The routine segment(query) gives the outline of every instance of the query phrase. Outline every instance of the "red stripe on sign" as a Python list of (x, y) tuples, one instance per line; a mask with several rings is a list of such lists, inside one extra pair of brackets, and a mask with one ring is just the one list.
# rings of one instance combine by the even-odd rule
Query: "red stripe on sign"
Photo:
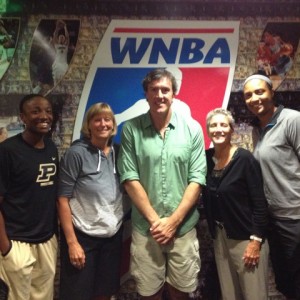
[(116, 33), (173, 33), (171, 34), (177, 33), (181, 33), (206, 34), (210, 34), (215, 33), (213, 34), (228, 33), (233, 33), (235, 29), (231, 28), (195, 28), (191, 29), (185, 28), (179, 29), (181, 28), (172, 28), (168, 29), (156, 28), (115, 28), (114, 31)]

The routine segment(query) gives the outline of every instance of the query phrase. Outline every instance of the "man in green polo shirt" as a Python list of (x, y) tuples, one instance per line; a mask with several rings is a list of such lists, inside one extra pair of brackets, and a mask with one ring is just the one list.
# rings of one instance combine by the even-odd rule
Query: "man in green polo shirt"
[(118, 161), (118, 167), (123, 184), (133, 203), (132, 214), (132, 224), (133, 228), (131, 250), (131, 261), (130, 265), (131, 273), (137, 284), (138, 291), (143, 299), (161, 299), (164, 286), (166, 287), (171, 299), (188, 299), (188, 294), (197, 288), (197, 275), (200, 269), (199, 245), (195, 229), (199, 216), (197, 209), (197, 204), (201, 190), (201, 186), (205, 184), (206, 164), (203, 134), (200, 124), (190, 117), (182, 116), (172, 110), (172, 102), (177, 90), (176, 80), (172, 74), (164, 69), (155, 69), (147, 74), (143, 82), (143, 88), (150, 108), (147, 113), (126, 122), (123, 127), (120, 153)]

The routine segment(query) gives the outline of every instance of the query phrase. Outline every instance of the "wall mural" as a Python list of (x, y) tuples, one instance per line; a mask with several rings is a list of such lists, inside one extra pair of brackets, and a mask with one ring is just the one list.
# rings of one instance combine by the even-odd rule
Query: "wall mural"
[[(122, 123), (122, 113), (143, 97), (139, 78), (125, 86), (121, 82), (129, 70), (118, 65), (119, 75), (113, 71), (107, 89), (102, 86), (97, 97), (96, 81), (87, 81), (89, 74), (97, 74), (96, 70), (91, 70), (92, 62), (107, 53), (98, 54), (98, 50), (112, 18), (102, 15), (83, 15), (74, 17), (70, 15), (46, 15), (34, 14), (22, 19), (9, 17), (0, 19), (9, 36), (14, 42), (14, 46), (6, 53), (9, 61), (8, 69), (1, 74), (0, 85), (0, 129), (4, 127), (10, 137), (23, 129), (18, 114), (18, 102), (24, 95), (36, 91), (45, 94), (54, 104), (55, 121), (51, 133), (61, 155), (70, 145), (72, 139), (79, 135), (80, 118), (74, 130), (76, 116), (83, 116), (87, 101), (114, 101), (108, 91), (121, 92), (113, 106)], [(236, 41), (238, 45), (235, 67), (226, 105), (232, 112), (236, 120), (236, 124), (234, 142), (238, 145), (252, 150), (251, 130), (251, 122), (253, 117), (246, 108), (241, 93), (243, 81), (249, 75), (258, 71), (271, 73), (273, 80), (280, 80), (277, 85), (277, 100), (286, 106), (300, 111), (300, 62), (299, 35), (300, 17), (290, 18), (285, 16), (275, 18), (255, 17), (231, 18), (226, 16), (226, 20), (239, 22), (239, 34)], [(197, 291), (190, 297), (194, 299), (217, 299), (219, 292), (216, 280), (210, 236), (207, 231), (204, 214), (200, 205), (202, 216), (199, 226), (199, 233), (201, 240), (202, 267)], [(67, 59), (63, 56), (64, 61), (55, 73), (54, 50), (49, 51), (49, 58), (45, 58), (45, 49), (50, 49), (56, 27), (65, 38), (61, 38), (62, 48), (66, 49), (67, 34), (69, 39)], [(177, 66), (182, 75), (182, 88), (178, 96), (180, 100), (188, 102), (192, 115), (197, 115), (198, 111), (204, 114), (203, 107), (197, 104), (198, 98), (186, 100), (188, 91), (184, 91), (185, 80), (189, 67), (181, 65)], [(194, 91), (212, 89), (212, 95), (217, 91), (213, 77), (204, 85), (201, 80), (190, 77), (188, 89)], [(276, 57), (275, 62), (263, 53), (262, 49), (276, 54), (280, 52), (273, 51), (269, 41), (280, 36), (280, 49), (290, 51), (285, 53), (286, 57)], [(127, 279), (123, 285), (119, 299), (137, 299), (133, 282)], [(180, 17), (179, 21), (225, 21), (215, 17), (199, 18), (195, 17)], [(283, 299), (276, 290), (270, 272), (270, 284), (269, 289), (270, 299)], [(3, 29), (0, 33), (0, 49), (6, 50), (7, 41)], [(135, 71), (142, 77), (148, 68), (155, 65), (145, 65), (140, 68), (136, 66)], [(141, 16), (135, 18), (141, 20), (145, 19), (157, 21), (158, 17)], [(103, 69), (99, 73), (101, 78), (113, 70)], [(213, 97), (201, 96), (201, 101), (214, 101)], [(166, 61), (159, 60), (157, 64), (168, 68)], [(138, 89), (133, 96), (130, 89)], [(168, 19), (163, 14), (159, 19)], [(164, 43), (167, 49), (171, 44)], [(204, 129), (205, 125), (201, 120), (201, 124)], [(40, 40), (36, 37), (41, 33)], [(285, 44), (290, 43), (293, 48)], [(104, 94), (105, 89), (108, 93)]]
[(15, 51), (18, 40), (20, 28), (20, 19), (18, 18), (0, 18), (0, 81), (2, 77), (3, 77), (9, 66), (12, 61)]

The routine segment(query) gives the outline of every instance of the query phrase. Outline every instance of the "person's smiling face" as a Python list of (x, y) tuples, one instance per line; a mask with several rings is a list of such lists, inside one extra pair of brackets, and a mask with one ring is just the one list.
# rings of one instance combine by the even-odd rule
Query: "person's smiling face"
[(105, 140), (109, 139), (112, 135), (113, 129), (114, 123), (113, 125), (113, 120), (109, 114), (103, 113), (99, 113), (92, 118), (89, 123), (89, 127), (91, 139), (92, 143), (95, 140)]
[(208, 130), (208, 135), (214, 145), (218, 145), (223, 144), (225, 145), (230, 144), (231, 138), (232, 132), (233, 134), (233, 129), (231, 128), (230, 123), (228, 117), (223, 114), (215, 114), (211, 119), (209, 123), (207, 128)]
[(168, 78), (164, 77), (162, 78), (154, 81), (149, 84), (147, 90), (145, 94), (150, 107), (150, 113), (155, 115), (156, 114), (167, 114), (170, 108), (173, 101), (173, 97), (174, 95), (171, 82)]
[(25, 130), (33, 134), (46, 134), (50, 131), (53, 120), (53, 115), (51, 103), (46, 99), (40, 96), (37, 96), (24, 103), (23, 110), (20, 116), (21, 119), (25, 125)]
[(266, 81), (259, 79), (252, 79), (245, 84), (244, 89), (244, 96), (245, 102), (249, 110), (258, 117), (273, 113), (274, 109), (274, 103), (273, 99), (274, 93), (272, 89), (268, 85)]

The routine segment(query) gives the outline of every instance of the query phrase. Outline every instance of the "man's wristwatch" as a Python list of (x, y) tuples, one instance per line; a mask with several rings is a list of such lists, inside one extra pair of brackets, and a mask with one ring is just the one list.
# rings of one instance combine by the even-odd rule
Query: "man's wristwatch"
[(250, 240), (254, 240), (259, 242), (262, 243), (263, 239), (254, 235), (251, 235), (250, 238)]

